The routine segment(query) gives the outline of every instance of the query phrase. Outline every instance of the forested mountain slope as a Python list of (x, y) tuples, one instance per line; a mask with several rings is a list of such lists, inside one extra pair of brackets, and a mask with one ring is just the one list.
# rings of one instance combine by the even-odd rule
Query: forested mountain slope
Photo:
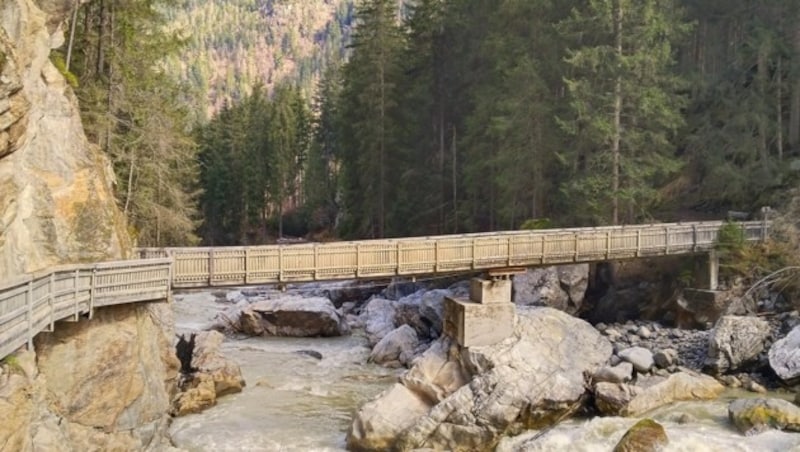
[(168, 63), (171, 72), (179, 74), (207, 106), (208, 114), (217, 111), (223, 104), (236, 102), (252, 92), (252, 86), (261, 81), (269, 91), (280, 81), (291, 80), (308, 90), (331, 60), (337, 61), (342, 58), (350, 35), (353, 18), (353, 0), (179, 0), (167, 8), (167, 16), (172, 26), (187, 39), (187, 45), (180, 53), (169, 58)]

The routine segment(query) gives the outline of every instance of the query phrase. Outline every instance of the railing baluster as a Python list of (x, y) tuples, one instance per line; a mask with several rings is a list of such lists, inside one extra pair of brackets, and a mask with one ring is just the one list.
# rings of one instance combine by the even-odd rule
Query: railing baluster
[(33, 338), (35, 334), (33, 330), (33, 278), (27, 282), (27, 289), (25, 295), (26, 305), (27, 309), (26, 313), (27, 325), (27, 344), (28, 350), (33, 350)]

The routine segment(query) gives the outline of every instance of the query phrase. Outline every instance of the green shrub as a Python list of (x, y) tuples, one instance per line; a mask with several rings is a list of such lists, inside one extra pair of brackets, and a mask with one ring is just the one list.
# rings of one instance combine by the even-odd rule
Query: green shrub
[(533, 230), (548, 229), (553, 227), (552, 221), (548, 218), (537, 218), (533, 219), (529, 219), (523, 222), (519, 229), (526, 230)]
[(79, 84), (77, 76), (71, 72), (66, 68), (66, 63), (62, 54), (53, 52), (50, 57), (51, 61), (56, 68), (64, 77), (67, 82), (73, 89), (77, 88)]

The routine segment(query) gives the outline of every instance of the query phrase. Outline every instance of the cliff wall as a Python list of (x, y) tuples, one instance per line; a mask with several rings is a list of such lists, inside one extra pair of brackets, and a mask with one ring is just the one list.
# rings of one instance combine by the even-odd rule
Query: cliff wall
[[(0, 0), (0, 281), (22, 273), (43, 269), (59, 264), (123, 258), (129, 246), (126, 227), (113, 196), (111, 167), (100, 151), (89, 144), (83, 131), (75, 95), (49, 59), (50, 51), (64, 43), (63, 23), (78, 0)], [(55, 332), (37, 335), (34, 350), (22, 350), (0, 361), (0, 451), (166, 450), (170, 447), (165, 435), (169, 421), (168, 408), (176, 383), (179, 363), (174, 354), (171, 308), (167, 302), (142, 305), (124, 305), (96, 310), (93, 319), (56, 323)]]

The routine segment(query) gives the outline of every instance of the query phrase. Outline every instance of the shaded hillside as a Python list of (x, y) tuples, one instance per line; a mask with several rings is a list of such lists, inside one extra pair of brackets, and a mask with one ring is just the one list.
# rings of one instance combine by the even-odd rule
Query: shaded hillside
[(209, 116), (227, 102), (240, 100), (244, 95), (249, 94), (256, 83), (261, 82), (270, 90), (278, 82), (288, 79), (297, 80), (302, 88), (310, 88), (330, 61), (341, 59), (349, 40), (353, 15), (353, 0), (179, 0), (168, 14), (175, 28), (182, 31), (189, 43), (181, 56), (169, 60), (169, 66), (193, 87), (201, 105), (205, 103)]

